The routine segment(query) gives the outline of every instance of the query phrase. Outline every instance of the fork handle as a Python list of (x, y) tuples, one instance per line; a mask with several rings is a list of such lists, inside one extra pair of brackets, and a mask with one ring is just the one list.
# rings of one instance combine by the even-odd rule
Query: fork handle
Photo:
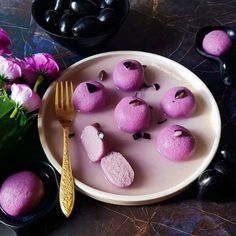
[(71, 162), (70, 158), (69, 145), (69, 127), (64, 127), (63, 130), (63, 141), (64, 139), (63, 148), (63, 159), (61, 175), (60, 186), (59, 196), (60, 206), (63, 213), (66, 217), (69, 217), (73, 208), (74, 204), (75, 193), (74, 186), (74, 179), (72, 173)]

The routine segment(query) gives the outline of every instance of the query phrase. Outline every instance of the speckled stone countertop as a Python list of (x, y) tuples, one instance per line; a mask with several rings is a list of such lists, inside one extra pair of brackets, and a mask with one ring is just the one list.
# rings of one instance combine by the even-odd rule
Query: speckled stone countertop
[[(32, 229), (32, 235), (72, 236), (83, 235), (93, 236), (132, 235), (173, 235), (177, 236), (184, 235), (218, 235), (223, 236), (236, 235), (236, 197), (229, 201), (218, 203), (212, 201), (208, 202), (198, 200), (196, 196), (196, 182), (191, 187), (177, 196), (163, 202), (146, 206), (130, 207), (111, 205), (94, 200), (79, 193), (76, 196), (76, 204), (72, 215), (69, 219), (65, 219), (58, 209)], [(224, 25), (234, 28), (236, 21), (236, 0), (195, 0), (191, 1), (185, 0), (160, 0), (158, 4), (153, 0), (130, 0), (131, 8), (129, 15), (121, 29), (102, 51), (125, 50), (135, 50), (151, 52), (165, 56), (185, 66), (201, 78), (211, 91), (218, 103), (220, 101), (224, 88), (219, 78), (219, 65), (206, 60), (196, 53), (194, 43), (196, 32), (202, 27), (209, 25)], [(36, 24), (30, 15), (32, 0), (14, 0), (8, 1), (0, 0), (0, 26), (6, 30), (12, 40), (14, 55), (21, 58), (37, 52), (48, 52), (54, 54), (64, 68), (81, 59), (84, 56), (72, 53), (55, 42), (43, 31)], [(224, 110), (226, 117), (234, 124), (236, 120), (235, 110), (236, 93), (233, 92), (229, 98), (228, 106)], [(37, 137), (33, 137), (27, 145), (31, 146), (32, 156), (44, 156)], [(13, 235), (13, 231), (0, 224), (0, 235)], [(236, 133), (234, 125), (230, 133), (234, 137)]]

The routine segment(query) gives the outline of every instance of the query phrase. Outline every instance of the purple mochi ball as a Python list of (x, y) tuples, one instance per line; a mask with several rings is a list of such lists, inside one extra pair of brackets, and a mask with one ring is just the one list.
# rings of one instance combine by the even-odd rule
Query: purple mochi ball
[(202, 44), (203, 49), (208, 53), (215, 56), (220, 56), (229, 50), (232, 46), (232, 41), (229, 35), (225, 32), (221, 30), (216, 30), (209, 32), (204, 38)]
[(188, 159), (194, 152), (195, 150), (196, 142), (194, 137), (189, 130), (179, 125), (170, 125), (161, 129), (157, 136), (156, 141), (156, 146), (159, 152), (167, 158), (174, 161), (180, 161)]
[(196, 108), (196, 103), (195, 98), (193, 94), (190, 90), (185, 87), (173, 87), (166, 92), (162, 98), (160, 104), (163, 111), (168, 117), (175, 118), (185, 118), (191, 116), (194, 112)]
[(0, 205), (4, 211), (8, 214), (12, 216), (17, 216), (25, 214), (35, 209), (40, 203), (44, 195), (44, 187), (43, 183), (39, 177), (34, 173), (30, 171), (23, 171), (12, 175), (7, 178), (2, 184), (0, 190)]
[(134, 60), (128, 59), (130, 60), (125, 60), (118, 63), (115, 67), (113, 71), (113, 81), (116, 87), (123, 91), (133, 91), (137, 90), (141, 88), (144, 82), (144, 71), (143, 67), (139, 61)]

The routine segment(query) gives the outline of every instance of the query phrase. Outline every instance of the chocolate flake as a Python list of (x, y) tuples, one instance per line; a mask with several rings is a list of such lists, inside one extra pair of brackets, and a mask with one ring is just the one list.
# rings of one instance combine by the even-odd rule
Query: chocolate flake
[(140, 139), (142, 136), (143, 135), (139, 132), (138, 132), (134, 134), (133, 135), (134, 140)]
[(88, 91), (91, 93), (93, 93), (99, 90), (99, 88), (95, 85), (90, 83), (86, 83)]
[(132, 62), (131, 61), (127, 61), (122, 64), (127, 68), (127, 69), (132, 70), (134, 67)]
[(185, 97), (186, 93), (184, 89), (180, 89), (182, 90), (178, 90), (175, 94), (175, 99), (179, 99)]
[(183, 136), (184, 131), (182, 130), (175, 130), (174, 133), (174, 137), (178, 137)]
[(160, 85), (158, 83), (154, 83), (153, 86), (155, 89), (155, 90), (159, 90), (160, 89)]
[(105, 136), (104, 132), (100, 131), (98, 131), (98, 136), (102, 141), (105, 137)]
[(157, 122), (157, 124), (161, 124), (167, 121), (167, 119), (165, 117), (164, 119)]
[(69, 136), (69, 138), (71, 138), (75, 136), (75, 133), (70, 133)]
[(147, 68), (147, 65), (142, 65), (144, 69)]
[(100, 124), (98, 123), (93, 123), (92, 126), (94, 126), (96, 128), (100, 128)]
[(136, 99), (133, 100), (129, 102), (129, 104), (133, 104), (133, 106), (137, 106), (142, 105), (142, 102), (140, 100)]
[(105, 70), (101, 70), (99, 73), (99, 79), (102, 81), (106, 79), (107, 78), (107, 74)]
[(150, 140), (151, 139), (151, 135), (148, 133), (144, 132), (143, 135), (144, 140), (145, 139), (149, 139)]

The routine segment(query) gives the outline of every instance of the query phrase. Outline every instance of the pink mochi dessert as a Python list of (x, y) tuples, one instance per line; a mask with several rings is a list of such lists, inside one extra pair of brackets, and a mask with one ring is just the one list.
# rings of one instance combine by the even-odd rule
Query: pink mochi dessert
[(122, 130), (128, 133), (134, 133), (145, 130), (146, 129), (150, 126), (151, 120), (151, 111), (149, 105), (143, 100), (139, 98), (130, 96), (128, 97), (124, 97), (116, 106), (114, 112), (114, 117), (116, 125)]
[(131, 185), (134, 179), (134, 172), (132, 168), (128, 162), (123, 155), (118, 152), (112, 152), (107, 155), (101, 159), (101, 167), (104, 173), (105, 177), (109, 182), (118, 187), (123, 188), (127, 187)]
[(139, 61), (133, 60), (129, 59), (131, 60), (125, 60), (118, 63), (115, 67), (113, 71), (113, 81), (116, 87), (123, 91), (132, 91), (137, 90), (141, 88), (144, 82), (144, 71), (143, 67)]
[(156, 146), (159, 152), (167, 158), (174, 161), (182, 161), (187, 159), (193, 154), (195, 150), (196, 142), (194, 137), (189, 130), (179, 125), (170, 125), (160, 130), (156, 139)]
[(76, 88), (73, 95), (73, 102), (76, 109), (77, 110), (83, 112), (91, 112), (100, 110), (105, 106), (107, 95), (105, 87), (100, 82), (96, 81), (86, 81), (81, 83), (76, 87)]
[(204, 38), (202, 44), (203, 49), (208, 53), (215, 56), (220, 56), (229, 50), (232, 46), (232, 41), (229, 35), (225, 32), (221, 30), (216, 30), (209, 32)]
[(191, 116), (194, 112), (196, 108), (196, 103), (195, 98), (193, 94), (188, 88), (184, 87), (173, 87), (165, 93), (161, 100), (160, 104), (163, 111), (168, 117), (173, 118), (185, 118)]
[(30, 171), (23, 171), (12, 175), (7, 178), (3, 183), (0, 189), (0, 204), (3, 210), (8, 214), (12, 216), (17, 216), (22, 215), (31, 211), (37, 207), (41, 201), (43, 197), (44, 193), (44, 187), (43, 183), (39, 177), (34, 173)]
[(83, 130), (81, 136), (81, 140), (84, 147), (87, 153), (88, 157), (91, 162), (97, 162), (104, 156), (105, 156), (109, 149), (109, 147), (107, 139), (105, 136), (104, 132), (101, 130), (99, 124), (94, 124), (92, 125), (86, 126)]

